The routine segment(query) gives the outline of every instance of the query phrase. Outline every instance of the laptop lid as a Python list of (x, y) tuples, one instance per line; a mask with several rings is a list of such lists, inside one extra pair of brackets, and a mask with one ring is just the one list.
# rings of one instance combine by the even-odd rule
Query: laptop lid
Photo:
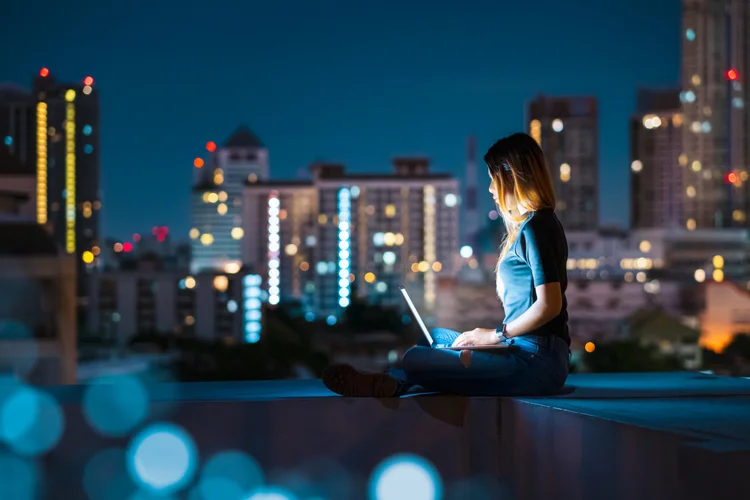
[(419, 325), (430, 346), (432, 346), (434, 342), (420, 315), (417, 310), (404, 286), (399, 285), (399, 290), (400, 290), (410, 309), (414, 318), (415, 318)]

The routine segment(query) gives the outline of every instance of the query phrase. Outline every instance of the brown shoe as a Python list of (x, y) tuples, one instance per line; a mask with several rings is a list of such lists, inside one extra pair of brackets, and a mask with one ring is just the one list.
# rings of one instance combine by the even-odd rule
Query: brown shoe
[(399, 395), (399, 384), (397, 380), (389, 375), (382, 373), (364, 373), (347, 364), (336, 364), (326, 368), (322, 375), (322, 381), (329, 390), (345, 397), (373, 397), (378, 398), (395, 397)]

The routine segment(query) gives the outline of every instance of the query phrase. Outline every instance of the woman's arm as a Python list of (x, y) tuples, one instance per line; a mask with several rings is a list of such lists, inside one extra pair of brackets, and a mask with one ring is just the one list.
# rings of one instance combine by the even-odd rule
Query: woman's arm
[(560, 314), (562, 307), (562, 294), (560, 282), (546, 283), (535, 287), (537, 299), (526, 311), (517, 318), (506, 325), (506, 337), (512, 337), (525, 334), (543, 326)]

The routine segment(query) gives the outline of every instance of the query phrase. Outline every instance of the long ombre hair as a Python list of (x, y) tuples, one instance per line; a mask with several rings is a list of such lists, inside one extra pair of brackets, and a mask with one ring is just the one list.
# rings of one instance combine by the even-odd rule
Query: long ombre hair
[[(555, 207), (555, 195), (552, 180), (546, 164), (543, 152), (537, 142), (526, 133), (517, 133), (499, 140), (491, 146), (485, 155), (484, 160), (488, 167), (491, 178), (497, 193), (497, 205), (506, 228), (506, 235), (501, 246), (498, 262), (498, 266), (517, 239), (521, 224), (536, 210)], [(511, 212), (506, 202), (506, 194), (512, 195), (518, 206), (525, 209), (527, 213)], [(502, 286), (498, 277), (498, 292)]]

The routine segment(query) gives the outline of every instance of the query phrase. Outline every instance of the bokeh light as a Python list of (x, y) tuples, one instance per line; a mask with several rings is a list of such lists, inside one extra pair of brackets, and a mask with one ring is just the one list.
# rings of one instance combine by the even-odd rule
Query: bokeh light
[(90, 426), (102, 435), (109, 436), (123, 436), (135, 429), (146, 417), (148, 413), (148, 395), (141, 381), (132, 376), (124, 375), (97, 378), (86, 386), (83, 401), (83, 414)]
[(593, 353), (596, 347), (594, 343), (589, 341), (585, 344), (584, 348), (587, 353)]
[(122, 244), (122, 251), (127, 252), (125, 253), (130, 252), (133, 250), (133, 246), (132, 243), (128, 242), (126, 242)]
[(17, 500), (30, 500), (39, 498), (37, 487), (40, 482), (38, 467), (32, 460), (5, 452), (0, 452), (0, 499)]
[(441, 478), (435, 467), (427, 460), (419, 456), (411, 454), (396, 454), (381, 462), (371, 474), (369, 488), (369, 499), (374, 500), (437, 500), (442, 498), (443, 487)]
[(45, 67), (40, 70), (40, 76), (43, 77), (47, 77), (50, 73), (49, 69)]
[(206, 147), (207, 151), (212, 152), (214, 152), (215, 151), (217, 147), (215, 142), (211, 141), (209, 141), (208, 143), (207, 141)]
[(195, 168), (202, 168), (204, 165), (204, 161), (202, 158), (198, 157), (194, 159), (193, 163)]
[(249, 456), (239, 451), (232, 451), (219, 452), (209, 459), (202, 471), (198, 487), (202, 500), (215, 500), (238, 499), (243, 498), (243, 494), (261, 487), (264, 480), (263, 473), (257, 462)]
[(105, 500), (126, 499), (136, 491), (136, 486), (128, 475), (125, 450), (120, 448), (107, 448), (97, 453), (91, 457), (85, 466), (83, 474), (83, 488), (90, 500)]
[(152, 425), (142, 431), (132, 440), (127, 453), (127, 462), (128, 470), (133, 480), (147, 491), (166, 495), (181, 489), (190, 482), (195, 472), (197, 464), (197, 453), (195, 445), (191, 437), (181, 428), (173, 424), (163, 423)]
[(297, 500), (297, 497), (292, 493), (285, 489), (278, 487), (262, 487), (250, 493), (244, 500)]
[(465, 259), (471, 258), (473, 254), (473, 250), (471, 246), (466, 245), (460, 248), (460, 256)]
[(52, 449), (58, 442), (62, 434), (64, 426), (64, 419), (63, 414), (58, 404), (51, 395), (41, 390), (19, 384), (3, 401), (0, 410), (0, 440), (5, 441), (13, 451), (22, 455), (33, 456), (39, 455)]

